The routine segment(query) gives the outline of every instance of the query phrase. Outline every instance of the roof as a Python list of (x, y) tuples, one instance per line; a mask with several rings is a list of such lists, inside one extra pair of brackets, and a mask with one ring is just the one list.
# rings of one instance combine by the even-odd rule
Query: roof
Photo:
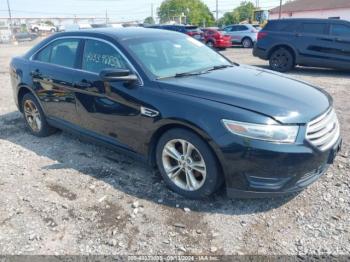
[[(311, 11), (322, 10), (331, 9), (346, 8), (350, 8), (350, 1), (348, 0), (294, 0), (283, 5), (282, 8), (282, 13), (296, 12), (305, 11)], [(279, 6), (270, 10), (270, 14), (277, 13), (279, 13)]]
[(138, 27), (134, 27), (116, 28), (109, 27), (107, 28), (101, 28), (85, 29), (74, 31), (65, 32), (54, 34), (54, 36), (73, 36), (71, 35), (80, 36), (94, 36), (103, 35), (118, 39), (133, 38), (159, 36), (160, 33), (165, 34), (180, 34), (176, 32), (158, 29)]

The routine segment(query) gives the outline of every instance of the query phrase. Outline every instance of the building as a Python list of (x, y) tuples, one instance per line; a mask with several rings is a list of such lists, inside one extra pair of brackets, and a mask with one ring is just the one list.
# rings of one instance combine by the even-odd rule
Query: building
[[(350, 21), (350, 0), (294, 0), (283, 5), (281, 11), (281, 18), (330, 18), (341, 19)], [(269, 15), (269, 19), (279, 19), (279, 6), (270, 10)]]

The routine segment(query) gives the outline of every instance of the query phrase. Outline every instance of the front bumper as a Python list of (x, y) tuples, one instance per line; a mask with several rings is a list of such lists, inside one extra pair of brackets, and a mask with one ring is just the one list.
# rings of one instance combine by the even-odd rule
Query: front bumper
[(299, 192), (314, 182), (327, 172), (329, 166), (333, 163), (334, 159), (341, 148), (342, 141), (340, 137), (332, 148), (323, 152), (313, 147), (305, 141), (305, 143), (296, 145), (271, 144), (260, 141), (249, 141), (245, 147), (239, 146), (237, 144), (221, 148), (221, 157), (220, 161), (224, 170), (227, 194), (231, 198), (251, 198), (272, 197)]

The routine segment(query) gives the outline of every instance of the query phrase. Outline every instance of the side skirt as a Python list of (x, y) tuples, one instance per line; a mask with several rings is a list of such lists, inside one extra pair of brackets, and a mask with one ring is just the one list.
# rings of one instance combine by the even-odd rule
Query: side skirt
[(148, 163), (148, 157), (134, 151), (127, 146), (120, 143), (113, 139), (106, 136), (101, 135), (89, 130), (85, 129), (63, 120), (57, 118), (47, 117), (47, 122), (52, 126), (72, 134), (78, 137), (82, 137), (86, 139), (91, 142), (104, 146), (110, 149), (129, 156), (135, 159), (143, 162)]

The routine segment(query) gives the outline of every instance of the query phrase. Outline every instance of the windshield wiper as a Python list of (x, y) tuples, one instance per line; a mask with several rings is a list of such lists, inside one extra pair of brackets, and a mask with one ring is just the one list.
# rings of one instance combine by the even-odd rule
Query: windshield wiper
[(218, 70), (230, 67), (233, 67), (233, 65), (216, 65), (218, 66), (213, 66), (213, 67), (207, 70), (207, 71), (211, 71)]
[(179, 77), (190, 76), (199, 75), (204, 73), (206, 72), (201, 71), (199, 72), (190, 72), (176, 73), (174, 77)]

